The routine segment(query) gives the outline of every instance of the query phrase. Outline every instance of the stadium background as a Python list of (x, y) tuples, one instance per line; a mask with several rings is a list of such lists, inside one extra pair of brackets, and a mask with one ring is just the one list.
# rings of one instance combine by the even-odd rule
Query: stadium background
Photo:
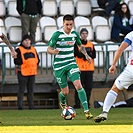
[[(91, 99), (91, 107), (94, 107), (93, 102), (97, 100), (103, 101), (105, 95), (109, 88), (112, 84), (115, 78), (124, 67), (128, 56), (131, 51), (130, 49), (127, 49), (117, 65), (118, 68), (114, 76), (108, 74), (108, 69), (111, 63), (115, 52), (119, 45), (119, 44), (115, 43), (111, 41), (110, 34), (114, 11), (109, 18), (105, 17), (98, 16), (98, 12), (104, 11), (98, 7), (97, 0), (42, 0), (43, 6), (43, 13), (41, 17), (37, 27), (36, 38), (36, 44), (34, 44), (39, 54), (41, 61), (38, 71), (38, 74), (36, 79), (35, 100), (35, 104), (36, 108), (47, 108), (45, 109), (53, 108), (58, 108), (58, 96), (59, 88), (53, 76), (51, 62), (53, 57), (46, 53), (47, 44), (46, 44), (49, 39), (54, 31), (62, 27), (62, 16), (68, 13), (74, 16), (75, 29), (79, 32), (82, 27), (86, 27), (88, 29), (89, 33), (88, 39), (92, 41), (95, 45), (97, 57), (95, 60), (95, 64), (94, 83)], [(1, 109), (17, 109), (16, 96), (18, 87), (17, 82), (14, 64), (9, 52), (8, 48), (3, 44), (0, 39), (0, 58), (2, 58), (2, 62), (3, 66), (2, 66), (0, 82), (1, 82), (0, 92), (1, 96)], [(22, 31), (21, 26), (20, 16), (18, 14), (16, 10), (16, 0), (0, 0), (0, 34), (3, 32), (9, 39), (15, 49), (21, 40)], [(120, 95), (117, 100), (123, 100), (127, 99), (131, 97), (133, 92), (131, 91), (123, 91)], [(75, 104), (73, 100), (74, 95), (74, 89), (73, 85), (69, 82), (70, 89), (71, 93), (68, 97), (68, 102), (71, 105)], [(133, 0), (128, 3), (132, 14)], [(27, 109), (27, 100), (24, 96), (24, 105)]]

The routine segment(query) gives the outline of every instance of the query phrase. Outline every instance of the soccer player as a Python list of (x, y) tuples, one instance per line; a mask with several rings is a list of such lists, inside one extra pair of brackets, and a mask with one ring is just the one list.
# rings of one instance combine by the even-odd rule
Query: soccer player
[(89, 111), (88, 104), (87, 100), (86, 93), (81, 84), (79, 70), (74, 57), (74, 47), (75, 41), (78, 46), (80, 50), (85, 56), (89, 63), (91, 63), (91, 57), (89, 56), (88, 55), (80, 40), (80, 36), (78, 34), (73, 28), (74, 24), (74, 20), (72, 16), (68, 14), (63, 17), (63, 28), (59, 30), (56, 31), (52, 36), (48, 43), (47, 53), (56, 55), (54, 57), (53, 65), (54, 75), (61, 89), (61, 91), (59, 95), (60, 99), (60, 105), (62, 109), (66, 107), (67, 106), (66, 101), (66, 97), (69, 92), (69, 90), (67, 80), (67, 76), (72, 81), (78, 93), (78, 95), (84, 109), (84, 112), (87, 119), (89, 119), (93, 117), (93, 116)]
[[(133, 82), (133, 77), (132, 73), (133, 67), (133, 51), (130, 57), (129, 56), (129, 61), (127, 65), (123, 71), (116, 79), (114, 83), (114, 84), (111, 89), (107, 94), (104, 101), (103, 109), (102, 113), (94, 118), (95, 123), (96, 122), (100, 122), (103, 121), (107, 119), (108, 113), (111, 107), (114, 103), (115, 102), (118, 95), (119, 91), (123, 90), (124, 88), (127, 89), (128, 89), (128, 88)], [(129, 46), (131, 46), (133, 50), (133, 31), (129, 33), (128, 33), (118, 49), (115, 53), (115, 54), (112, 65), (111, 66), (109, 69), (109, 73), (114, 74), (114, 73), (116, 69), (116, 64), (119, 59), (121, 56), (124, 50)]]

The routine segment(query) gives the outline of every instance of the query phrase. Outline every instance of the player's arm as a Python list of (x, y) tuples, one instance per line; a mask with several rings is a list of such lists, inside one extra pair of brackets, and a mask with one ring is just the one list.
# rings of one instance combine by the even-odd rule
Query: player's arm
[(123, 52), (129, 45), (127, 42), (122, 42), (122, 43), (115, 53), (112, 65), (111, 66), (109, 69), (109, 73), (114, 74), (114, 73), (116, 69), (116, 64), (121, 56)]
[(54, 54), (55, 55), (59, 53), (59, 50), (57, 49), (51, 48), (53, 47), (48, 46), (47, 51), (49, 54)]
[(47, 53), (56, 55), (57, 54), (59, 53), (59, 50), (55, 48), (56, 46), (57, 39), (59, 35), (58, 32), (57, 32), (53, 33), (53, 34), (51, 38), (48, 43)]
[(85, 47), (84, 48), (81, 44), (79, 47), (80, 52), (82, 52), (85, 56), (87, 61), (88, 60), (90, 64), (91, 62), (91, 57), (88, 55), (86, 50)]

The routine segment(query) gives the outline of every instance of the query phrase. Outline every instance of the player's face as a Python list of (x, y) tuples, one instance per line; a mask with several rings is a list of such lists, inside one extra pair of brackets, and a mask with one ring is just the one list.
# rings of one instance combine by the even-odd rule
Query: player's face
[(82, 40), (87, 40), (88, 34), (87, 32), (82, 32), (81, 35), (80, 35)]
[(23, 41), (23, 45), (26, 47), (29, 47), (31, 43), (31, 40), (30, 39), (26, 39)]
[(66, 34), (70, 34), (70, 33), (72, 29), (74, 24), (73, 20), (68, 20), (70, 21), (66, 20), (63, 22), (64, 30), (64, 31)]

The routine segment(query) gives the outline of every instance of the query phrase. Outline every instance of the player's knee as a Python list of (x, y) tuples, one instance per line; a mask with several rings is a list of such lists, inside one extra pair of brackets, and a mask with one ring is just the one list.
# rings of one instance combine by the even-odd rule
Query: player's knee
[(77, 91), (78, 90), (82, 88), (82, 84), (81, 84), (80, 80), (75, 80), (73, 83)]
[(69, 91), (69, 89), (62, 89), (62, 93), (65, 95), (68, 95)]
[(82, 88), (82, 87), (81, 83), (79, 83), (75, 84), (76, 91), (77, 90), (78, 90)]
[(119, 90), (115, 84), (114, 84), (111, 89), (112, 90), (118, 94), (120, 90)]
[(63, 91), (62, 93), (66, 96), (67, 94), (68, 96), (69, 91)]

